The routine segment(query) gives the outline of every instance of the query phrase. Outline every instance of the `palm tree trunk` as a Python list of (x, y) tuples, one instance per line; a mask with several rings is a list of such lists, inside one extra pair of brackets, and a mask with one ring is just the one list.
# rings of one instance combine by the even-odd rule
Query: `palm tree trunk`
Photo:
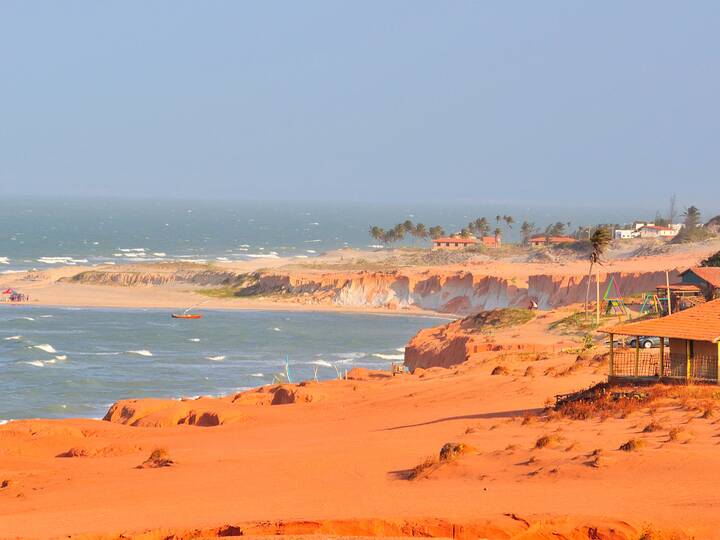
[(589, 318), (588, 317), (589, 309), (589, 303), (590, 289), (592, 277), (592, 272), (594, 264), (594, 261), (591, 260), (590, 268), (589, 270), (587, 284), (585, 303), (584, 309), (585, 313), (585, 319)]

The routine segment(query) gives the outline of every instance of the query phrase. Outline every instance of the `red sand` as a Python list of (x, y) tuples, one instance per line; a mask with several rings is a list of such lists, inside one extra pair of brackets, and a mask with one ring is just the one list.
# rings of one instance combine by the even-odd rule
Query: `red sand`
[[(681, 530), (701, 538), (718, 537), (720, 496), (715, 488), (720, 462), (716, 446), (720, 427), (712, 420), (690, 419), (690, 442), (664, 442), (668, 432), (639, 434), (650, 417), (643, 410), (621, 420), (523, 422), (524, 411), (540, 409), (548, 398), (603, 379), (602, 368), (590, 365), (565, 376), (542, 375), (575, 364), (573, 355), (557, 355), (547, 360), (503, 360), (510, 375), (491, 376), (495, 361), (466, 364), (454, 370), (433, 368), (418, 375), (380, 376), (302, 386), (306, 397), (292, 404), (270, 405), (256, 393), (233, 400), (168, 401), (165, 414), (159, 401), (137, 401), (131, 422), (155, 408), (156, 417), (175, 417), (177, 406), (202, 414), (215, 412), (227, 423), (213, 427), (188, 426), (138, 427), (94, 420), (22, 421), (0, 427), (0, 480), (10, 484), (0, 490), (0, 529), (2, 537), (50, 537), (72, 535), (115, 535), (155, 531), (149, 538), (159, 538), (170, 532), (187, 535), (197, 528), (208, 536), (235, 532), (371, 534), (404, 535), (420, 528), (441, 535), (470, 538), (555, 538), (552, 532), (563, 532), (567, 538), (637, 538), (646, 522), (662, 530)], [(419, 480), (404, 480), (407, 471), (438, 451), (447, 442), (465, 442), (477, 450)], [(155, 448), (163, 448), (174, 463), (167, 467), (137, 469)], [(630, 454), (616, 449), (633, 436), (647, 439), (646, 447)], [(672, 409), (662, 413), (668, 426), (688, 422), (689, 413)], [(536, 439), (548, 433), (561, 436), (558, 444), (534, 450)], [(588, 466), (589, 453), (604, 448), (606, 461), (600, 469)], [(523, 376), (528, 365), (533, 365), (537, 376)]]

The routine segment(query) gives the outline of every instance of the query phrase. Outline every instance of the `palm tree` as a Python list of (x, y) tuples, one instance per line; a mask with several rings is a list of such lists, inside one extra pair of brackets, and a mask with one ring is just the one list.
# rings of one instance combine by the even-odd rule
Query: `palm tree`
[(445, 232), (441, 226), (437, 225), (432, 227), (428, 231), (430, 238), (435, 239), (445, 236)]
[(495, 246), (497, 247), (499, 243), (499, 240), (501, 236), (502, 232), (500, 228), (499, 227), (494, 230)]
[(524, 221), (521, 226), (520, 231), (521, 231), (522, 239), (524, 245), (528, 245), (531, 237), (534, 232), (535, 232), (536, 228), (534, 224), (526, 221)]
[(428, 236), (428, 232), (425, 225), (422, 223), (418, 223), (415, 227), (413, 235), (417, 238), (421, 239), (422, 240), (426, 239)]
[(410, 233), (411, 233), (411, 235), (415, 228), (412, 221), (410, 220), (406, 220), (402, 225), (405, 231), (405, 232)]
[(590, 283), (591, 281), (593, 268), (595, 264), (602, 264), (601, 259), (611, 241), (611, 235), (608, 229), (604, 227), (598, 227), (594, 232), (590, 238), (590, 242), (592, 249), (589, 256), (590, 264), (588, 276), (587, 285), (585, 304), (585, 317), (587, 318), (588, 312), (590, 289)]
[(512, 226), (515, 222), (514, 218), (512, 216), (508, 215), (504, 216), (503, 217), (503, 218), (505, 222), (508, 229), (512, 229)]
[(478, 236), (483, 237), (489, 234), (490, 227), (488, 221), (484, 216), (475, 220), (475, 229)]
[(374, 240), (382, 242), (385, 234), (385, 230), (380, 227), (376, 226), (372, 226), (369, 231), (369, 234)]

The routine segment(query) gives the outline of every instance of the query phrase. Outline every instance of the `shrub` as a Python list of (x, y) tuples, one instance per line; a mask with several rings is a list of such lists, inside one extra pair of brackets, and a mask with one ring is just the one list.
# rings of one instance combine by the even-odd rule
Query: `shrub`
[(638, 450), (645, 445), (644, 441), (637, 439), (631, 439), (620, 446), (618, 450), (629, 452)]

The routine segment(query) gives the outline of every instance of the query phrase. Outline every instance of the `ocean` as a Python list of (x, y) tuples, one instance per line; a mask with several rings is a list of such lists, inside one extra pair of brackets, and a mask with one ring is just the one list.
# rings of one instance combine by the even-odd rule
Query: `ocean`
[[(653, 217), (655, 212), (624, 208), (539, 207), (486, 204), (431, 205), (427, 204), (277, 203), (217, 201), (78, 199), (74, 200), (27, 199), (6, 197), (0, 201), (0, 273), (63, 265), (116, 264), (132, 262), (180, 260), (204, 262), (242, 260), (279, 257), (310, 258), (329, 250), (346, 247), (363, 248), (378, 248), (367, 233), (371, 224), (387, 228), (408, 219), (422, 222), (429, 226), (440, 224), (448, 233), (459, 230), (476, 217), (486, 216), (494, 228), (496, 215), (512, 215), (517, 223), (511, 228), (501, 226), (505, 240), (518, 240), (520, 223), (524, 220), (534, 222), (540, 229), (555, 221), (570, 222), (572, 227), (603, 222), (622, 222)], [(404, 245), (413, 245), (413, 239), (407, 239)]]
[(176, 398), (203, 395), (219, 396), (273, 382), (276, 374), (285, 372), (287, 363), (291, 381), (335, 378), (355, 366), (387, 370), (393, 361), (402, 361), (405, 344), (419, 329), (440, 324), (442, 320), (428, 317), (351, 314), (211, 310), (200, 320), (173, 320), (165, 310), (91, 309), (3, 306), (0, 310), (0, 421), (27, 418), (102, 417), (112, 402), (123, 398), (154, 397)]
[[(220, 395), (272, 382), (275, 374), (285, 370), (286, 357), (292, 380), (335, 377), (354, 366), (388, 367), (391, 361), (403, 359), (402, 347), (420, 329), (441, 322), (433, 318), (299, 313), (208, 311), (201, 321), (178, 321), (170, 319), (166, 310), (55, 309), (4, 305), (0, 309), (0, 420), (34, 417), (101, 417), (113, 401), (124, 398)], [(497, 205), (486, 203), (457, 205), (264, 203), (231, 201), (131, 200), (89, 199), (65, 200), (6, 198), (0, 201), (0, 288), (4, 274), (35, 268), (42, 269), (62, 265), (92, 265), (174, 260), (208, 262), (282, 257), (311, 258), (329, 250), (345, 247), (377, 248), (367, 234), (371, 224), (388, 228), (407, 219), (456, 231), (479, 216), (512, 215), (517, 223), (512, 229), (503, 227), (505, 239), (516, 239), (521, 220), (534, 221), (539, 228), (556, 221), (584, 224), (626, 221), (655, 214), (620, 208), (562, 208)]]

